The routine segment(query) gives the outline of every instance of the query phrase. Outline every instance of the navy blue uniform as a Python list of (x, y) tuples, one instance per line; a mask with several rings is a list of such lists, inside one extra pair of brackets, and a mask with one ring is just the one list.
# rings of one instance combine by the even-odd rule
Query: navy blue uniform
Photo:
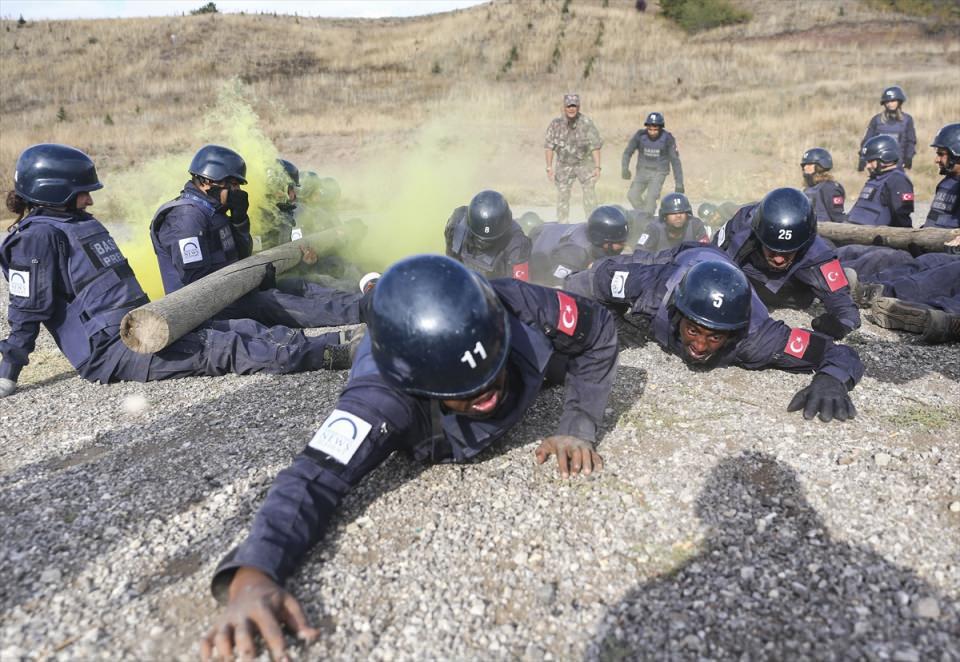
[(822, 302), (826, 310), (850, 330), (859, 328), (861, 324), (860, 313), (851, 296), (851, 291), (835, 249), (818, 235), (811, 244), (799, 253), (790, 267), (784, 271), (775, 271), (769, 268), (763, 255), (762, 245), (756, 238), (751, 227), (753, 215), (759, 207), (759, 203), (742, 207), (733, 218), (718, 231), (713, 240), (745, 273), (759, 296), (767, 306), (785, 306), (797, 308), (808, 308), (815, 298)]
[(938, 184), (935, 195), (923, 227), (948, 228), (946, 229), (960, 228), (960, 175), (948, 175)]
[(491, 282), (508, 313), (511, 336), (510, 352), (507, 361), (507, 391), (501, 405), (486, 419), (451, 414), (438, 401), (412, 396), (388, 386), (379, 373), (372, 357), (369, 336), (361, 342), (349, 380), (334, 409), (305, 450), (276, 478), (246, 540), (220, 563), (213, 581), (214, 594), (221, 600), (236, 568), (252, 565), (280, 583), (290, 576), (310, 547), (321, 538), (343, 495), (395, 451), (405, 450), (419, 460), (434, 462), (460, 462), (475, 456), (508, 433), (520, 420), (542, 390), (548, 367), (555, 359), (566, 360), (565, 401), (557, 432), (594, 442), (615, 375), (617, 356), (617, 338), (609, 311), (594, 302), (561, 292), (506, 279)]
[(498, 278), (517, 278), (525, 281), (529, 279), (529, 265), (532, 243), (516, 221), (512, 221), (508, 231), (496, 241), (483, 243), (477, 241), (469, 230), (467, 223), (467, 206), (462, 206), (455, 209), (445, 227), (446, 255), (458, 261), (489, 279)]
[[(699, 262), (714, 260), (731, 262), (730, 258), (717, 248), (686, 245), (661, 253), (647, 263), (628, 262), (618, 256), (600, 260), (589, 271), (576, 274), (566, 281), (569, 291), (592, 296), (609, 305), (629, 308), (626, 314), (649, 326), (649, 333), (656, 342), (669, 352), (685, 358), (686, 354), (678, 333), (680, 315), (672, 303), (672, 294), (689, 268)], [(798, 328), (792, 329), (782, 322), (772, 318), (755, 292), (752, 298), (750, 323), (746, 331), (737, 333), (710, 361), (710, 367), (739, 366), (748, 369), (775, 368), (792, 372), (814, 372), (830, 375), (851, 389), (863, 377), (864, 368), (857, 353), (847, 346), (835, 343), (824, 335)]]
[[(248, 222), (239, 225), (231, 222), (224, 207), (188, 182), (178, 198), (160, 207), (151, 223), (151, 236), (165, 290), (168, 294), (249, 255), (252, 244)], [(343, 293), (310, 282), (297, 282), (286, 285), (284, 290), (273, 288), (252, 292), (232, 303), (218, 315), (218, 319), (250, 318), (267, 325), (279, 325), (303, 328), (354, 324), (360, 322), (359, 293)]]
[(844, 211), (845, 197), (845, 191), (841, 183), (831, 180), (826, 180), (804, 189), (804, 193), (811, 202), (818, 222), (844, 222), (848, 220)]
[(912, 182), (901, 170), (895, 168), (868, 178), (854, 206), (848, 212), (848, 221), (855, 224), (877, 226), (912, 227), (911, 215), (914, 210), (914, 190)]
[(928, 253), (915, 257), (906, 251), (887, 247), (848, 245), (836, 249), (844, 264), (854, 269), (862, 282), (883, 284), (883, 295), (944, 310), (951, 313), (960, 313), (960, 256), (943, 253)]
[(556, 287), (562, 286), (564, 280), (569, 274), (586, 269), (596, 259), (604, 255), (603, 249), (592, 244), (587, 236), (587, 222), (576, 224), (546, 223), (532, 231), (533, 244), (531, 253), (529, 276), (531, 282), (547, 286)]
[(913, 119), (908, 113), (902, 113), (902, 119), (888, 117), (885, 110), (871, 118), (864, 136), (861, 142), (858, 170), (863, 171), (865, 163), (862, 157), (862, 150), (864, 145), (869, 139), (879, 135), (887, 135), (896, 139), (901, 151), (900, 165), (911, 168), (916, 149), (916, 134)]
[(0, 265), (9, 283), (10, 302), (8, 316), (11, 332), (0, 344), (0, 377), (16, 380), (34, 348), (41, 324), (45, 325), (61, 350), (83, 379), (105, 383), (120, 381), (145, 381), (200, 375), (296, 372), (322, 368), (327, 347), (338, 342), (337, 334), (307, 339), (302, 332), (279, 326), (268, 328), (248, 319), (209, 323), (189, 333), (157, 354), (132, 353), (120, 340), (120, 322), (127, 312), (148, 302), (127, 261), (104, 226), (86, 212), (65, 213), (39, 209), (11, 227), (0, 248)]
[(652, 215), (660, 198), (662, 186), (672, 166), (674, 174), (675, 188), (679, 193), (684, 190), (682, 167), (675, 139), (669, 131), (662, 128), (657, 139), (653, 140), (648, 136), (646, 130), (642, 129), (633, 135), (622, 155), (622, 171), (628, 171), (634, 150), (638, 153), (635, 175), (627, 196), (635, 209), (642, 209)]
[(652, 220), (647, 226), (637, 240), (635, 250), (653, 252), (657, 252), (678, 246), (682, 243), (696, 242), (705, 244), (710, 242), (709, 234), (703, 222), (695, 216), (691, 215), (688, 219), (677, 238), (670, 237), (670, 229), (666, 222), (656, 219)]

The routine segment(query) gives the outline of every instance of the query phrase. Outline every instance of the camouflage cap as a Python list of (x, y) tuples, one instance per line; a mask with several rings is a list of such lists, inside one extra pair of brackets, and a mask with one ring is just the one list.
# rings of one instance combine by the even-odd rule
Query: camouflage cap
[(575, 106), (580, 107), (580, 99), (578, 94), (569, 93), (564, 95), (564, 106)]

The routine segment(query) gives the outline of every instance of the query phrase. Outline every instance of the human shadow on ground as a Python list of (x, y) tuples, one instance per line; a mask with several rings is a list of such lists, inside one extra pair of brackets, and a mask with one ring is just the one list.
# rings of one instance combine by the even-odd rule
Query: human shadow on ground
[(696, 513), (710, 528), (701, 552), (670, 573), (635, 588), (607, 611), (585, 656), (587, 660), (790, 659), (828, 660), (849, 659), (939, 660), (960, 659), (960, 608), (955, 598), (941, 595), (909, 568), (899, 566), (867, 548), (831, 539), (818, 513), (808, 503), (793, 468), (757, 451), (722, 460), (712, 471), (696, 503)]

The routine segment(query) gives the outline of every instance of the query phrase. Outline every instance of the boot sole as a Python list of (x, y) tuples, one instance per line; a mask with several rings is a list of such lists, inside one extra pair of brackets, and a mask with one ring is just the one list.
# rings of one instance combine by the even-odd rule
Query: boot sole
[(875, 323), (883, 328), (901, 330), (919, 334), (925, 331), (929, 323), (929, 309), (907, 303), (895, 298), (883, 297), (875, 300), (871, 306), (872, 317)]

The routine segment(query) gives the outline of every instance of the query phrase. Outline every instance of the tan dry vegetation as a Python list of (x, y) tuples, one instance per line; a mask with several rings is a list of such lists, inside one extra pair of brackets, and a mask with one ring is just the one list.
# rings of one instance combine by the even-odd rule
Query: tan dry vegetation
[[(822, 144), (834, 153), (838, 178), (854, 193), (864, 178), (854, 170), (856, 148), (882, 87), (896, 82), (908, 91), (907, 109), (916, 119), (920, 147), (914, 172), (919, 200), (929, 199), (937, 178), (926, 144), (940, 125), (956, 119), (960, 101), (960, 42), (949, 29), (933, 36), (929, 21), (874, 12), (856, 2), (735, 0), (755, 13), (750, 23), (688, 37), (651, 11), (639, 13), (625, 0), (572, 0), (565, 15), (560, 0), (497, 2), (451, 13), (405, 20), (333, 20), (260, 15), (212, 15), (142, 19), (32, 22), (20, 29), (13, 20), (0, 22), (0, 181), (9, 182), (17, 152), (35, 141), (66, 141), (91, 152), (106, 177), (163, 155), (188, 154), (212, 134), (199, 119), (210, 109), (224, 81), (237, 77), (246, 85), (265, 134), (291, 159), (344, 179), (347, 196), (362, 202), (370, 190), (409, 184), (390, 176), (429, 139), (428, 157), (417, 160), (418, 180), (444, 182), (451, 172), (463, 172), (455, 186), (441, 184), (438, 196), (455, 201), (482, 187), (500, 188), (521, 204), (551, 204), (555, 193), (542, 174), (542, 134), (564, 91), (576, 89), (607, 140), (600, 194), (606, 201), (623, 201), (627, 185), (618, 178), (620, 153), (648, 110), (662, 110), (681, 147), (690, 197), (752, 199), (775, 185), (798, 184), (797, 159), (805, 148)], [(519, 57), (504, 71), (513, 46)], [(62, 105), (68, 121), (56, 121)]]

